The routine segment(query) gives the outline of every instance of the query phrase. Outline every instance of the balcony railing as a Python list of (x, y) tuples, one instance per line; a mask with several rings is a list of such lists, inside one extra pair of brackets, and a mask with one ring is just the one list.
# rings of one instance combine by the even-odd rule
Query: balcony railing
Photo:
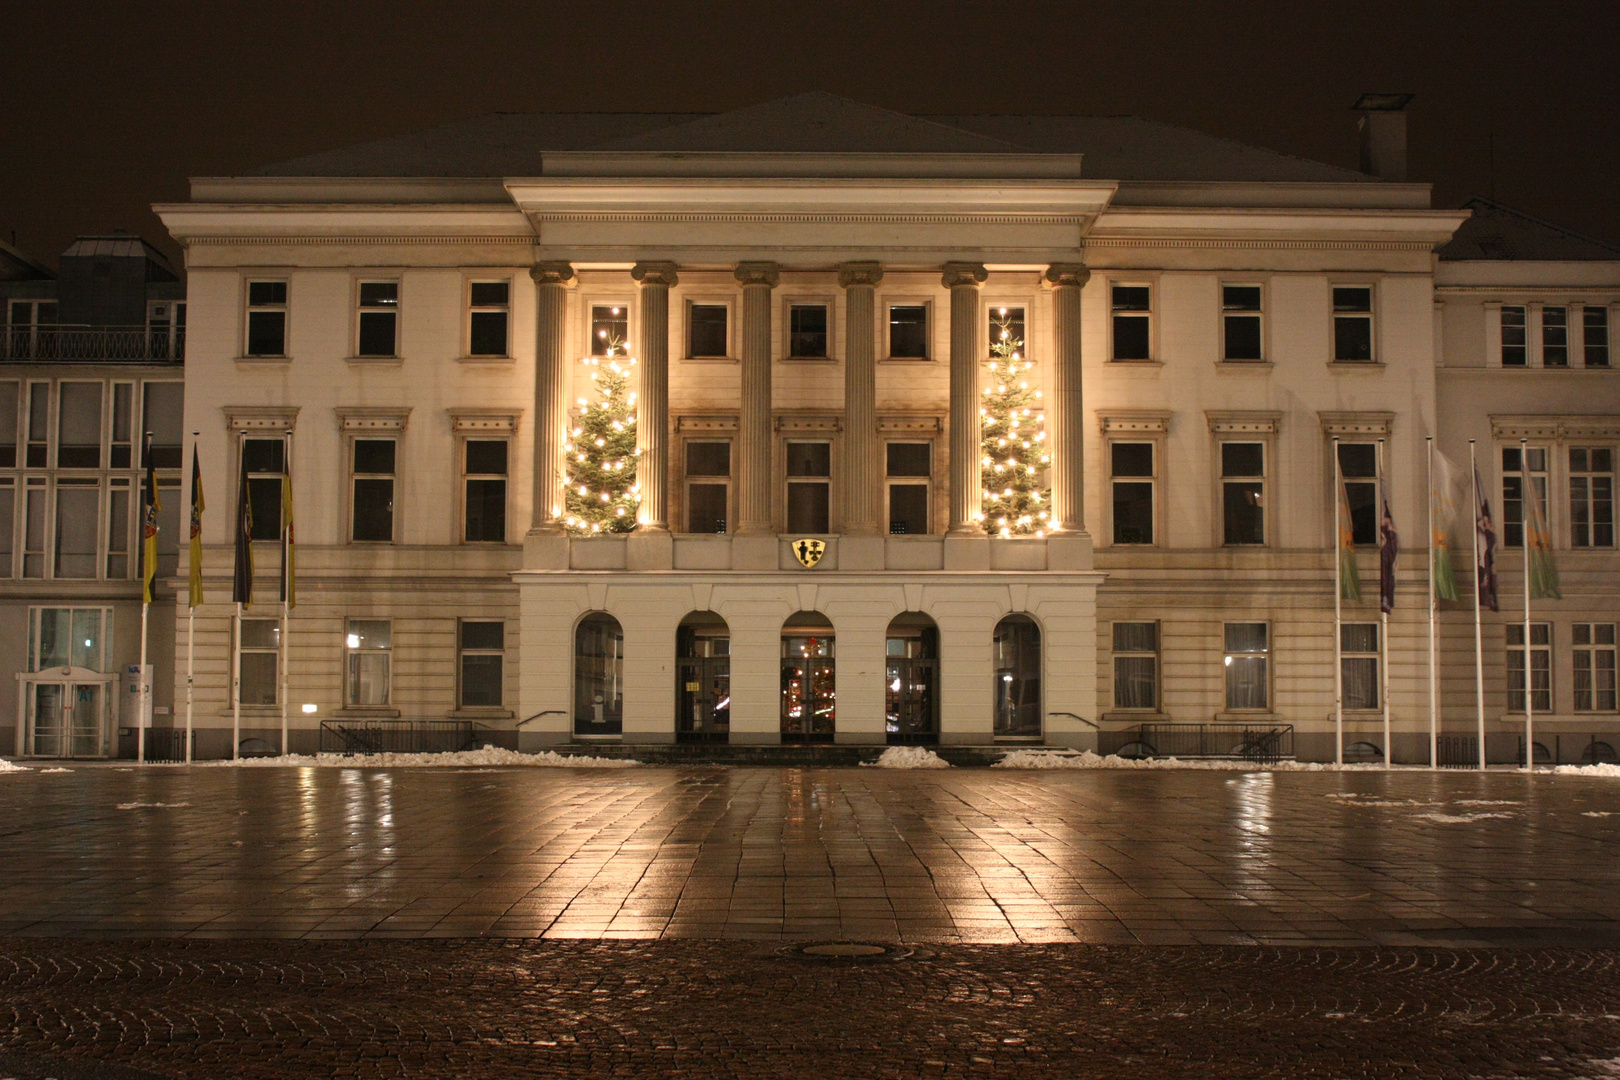
[(1196, 723), (1143, 724), (1129, 729), (1101, 732), (1099, 751), (1129, 757), (1223, 758), (1270, 763), (1294, 757), (1294, 728), (1290, 724), (1215, 722)]
[(91, 326), (47, 324), (23, 327), (14, 327), (0, 331), (0, 360), (14, 361), (171, 362), (184, 360), (185, 329), (154, 326)]

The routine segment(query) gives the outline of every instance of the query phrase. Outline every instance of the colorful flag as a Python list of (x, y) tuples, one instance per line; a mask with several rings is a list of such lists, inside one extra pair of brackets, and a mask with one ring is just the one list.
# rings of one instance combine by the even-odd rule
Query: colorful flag
[(1552, 556), (1550, 531), (1532, 478), (1528, 477), (1529, 482), (1524, 497), (1526, 542), (1529, 547), (1529, 589), (1531, 599), (1561, 599), (1559, 576)]
[(143, 588), (143, 602), (149, 604), (153, 602), (153, 590), (157, 565), (158, 514), (161, 508), (161, 503), (155, 475), (155, 467), (148, 433), (144, 441), (143, 449), (146, 471), (142, 486)]
[(1337, 549), (1339, 595), (1341, 599), (1360, 600), (1359, 576), (1356, 562), (1353, 523), (1346, 486), (1340, 476), (1337, 481), (1338, 515), (1338, 528)]
[(205, 505), (197, 447), (194, 442), (193, 451), (192, 489), (190, 531), (189, 573), (190, 577), (189, 606), (193, 608), (203, 605), (201, 520)]
[(282, 552), (280, 598), (289, 608), (296, 607), (295, 563), (295, 550), (292, 485), (290, 472), (284, 471), (282, 478)]
[(1451, 548), (1451, 534), (1458, 512), (1458, 486), (1456, 469), (1443, 454), (1435, 450), (1433, 456), (1431, 499), (1431, 568), (1435, 594), (1438, 598), (1454, 601), (1458, 598)]
[(235, 533), (235, 551), (232, 601), (245, 605), (251, 605), (254, 573), (252, 547), (252, 535), (253, 527), (251, 501), (247, 473), (247, 466), (245, 460), (241, 463), (239, 476), (238, 509)]
[(1394, 526), (1388, 498), (1388, 486), (1381, 470), (1378, 478), (1381, 501), (1380, 544), (1380, 610), (1386, 614), (1393, 610), (1395, 599), (1396, 575), (1396, 564), (1399, 548), (1399, 538)]
[(1478, 551), (1476, 570), (1476, 588), (1480, 605), (1494, 612), (1499, 611), (1495, 562), (1495, 550), (1497, 540), (1488, 499), (1484, 493), (1476, 466), (1473, 473), (1476, 505), (1476, 536)]

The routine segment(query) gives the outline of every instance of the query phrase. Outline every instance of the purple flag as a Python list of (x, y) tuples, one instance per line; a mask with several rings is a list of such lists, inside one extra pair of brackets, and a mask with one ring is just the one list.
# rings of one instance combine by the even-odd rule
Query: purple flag
[(1474, 472), (1474, 484), (1476, 503), (1476, 528), (1478, 549), (1477, 574), (1477, 590), (1480, 605), (1494, 612), (1499, 611), (1495, 562), (1496, 537), (1488, 499), (1483, 492), (1476, 465)]
[(1386, 614), (1392, 611), (1395, 604), (1396, 564), (1399, 548), (1399, 539), (1393, 523), (1392, 514), (1387, 496), (1387, 485), (1381, 472), (1378, 486), (1382, 497), (1382, 515), (1380, 525), (1380, 610)]

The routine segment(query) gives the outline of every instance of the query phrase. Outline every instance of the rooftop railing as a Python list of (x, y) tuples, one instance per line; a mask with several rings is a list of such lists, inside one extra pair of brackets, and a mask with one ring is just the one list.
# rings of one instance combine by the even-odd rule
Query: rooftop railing
[(184, 359), (185, 328), (150, 326), (90, 326), (59, 324), (46, 324), (0, 330), (0, 360), (16, 362), (49, 361), (106, 362), (178, 362)]

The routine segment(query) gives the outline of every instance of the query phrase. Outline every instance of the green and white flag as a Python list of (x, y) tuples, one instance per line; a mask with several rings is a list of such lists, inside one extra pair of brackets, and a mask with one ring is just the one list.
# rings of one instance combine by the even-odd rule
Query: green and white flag
[(1542, 506), (1540, 494), (1534, 484), (1528, 484), (1523, 501), (1525, 508), (1525, 541), (1528, 546), (1529, 566), (1528, 592), (1532, 599), (1562, 599), (1559, 578), (1553, 558), (1550, 532)]
[(1442, 453), (1435, 449), (1433, 457), (1431, 501), (1431, 566), (1435, 595), (1441, 599), (1456, 601), (1458, 596), (1454, 567), (1451, 536), (1458, 514), (1460, 499), (1459, 475), (1456, 469)]
[(1337, 483), (1337, 495), (1339, 506), (1338, 517), (1337, 558), (1339, 595), (1342, 600), (1360, 600), (1359, 577), (1355, 550), (1354, 529), (1346, 485), (1341, 476)]

